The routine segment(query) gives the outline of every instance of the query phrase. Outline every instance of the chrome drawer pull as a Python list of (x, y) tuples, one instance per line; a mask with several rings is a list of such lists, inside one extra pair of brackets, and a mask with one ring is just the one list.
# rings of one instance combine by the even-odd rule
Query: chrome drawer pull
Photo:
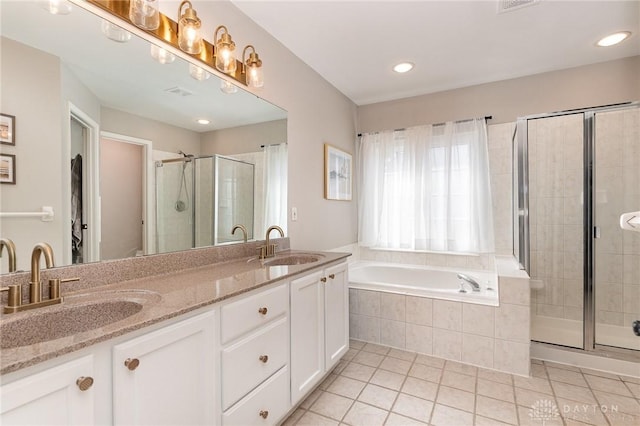
[(270, 413), (266, 410), (261, 410), (259, 414), (259, 416), (263, 418), (263, 419), (267, 419), (267, 418), (269, 414)]
[(267, 363), (268, 361), (268, 355), (261, 355), (259, 358), (260, 361), (264, 363)]
[(94, 379), (91, 377), (84, 377), (84, 376), (77, 379), (76, 384), (79, 387), (80, 391), (85, 391), (89, 389), (93, 385)]
[(260, 308), (259, 308), (258, 312), (263, 315), (266, 315), (268, 311), (267, 307), (262, 307)]

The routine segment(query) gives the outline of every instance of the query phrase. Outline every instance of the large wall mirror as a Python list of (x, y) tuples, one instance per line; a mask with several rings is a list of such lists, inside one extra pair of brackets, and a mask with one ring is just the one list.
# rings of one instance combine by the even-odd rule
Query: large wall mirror
[[(286, 229), (287, 159), (287, 112), (147, 42), (74, 4), (70, 15), (52, 15), (36, 1), (1, 1), (1, 114), (14, 117), (13, 136), (16, 144), (0, 143), (0, 153), (15, 164), (15, 183), (0, 183), (0, 237), (13, 239), (17, 247), (18, 269), (29, 270), (31, 248), (42, 240), (53, 246), (57, 266), (142, 255), (243, 241), (243, 232), (230, 233), (236, 223), (246, 227), (249, 239), (262, 239), (267, 225), (278, 225)], [(34, 213), (46, 206), (53, 208), (54, 217), (7, 217), (6, 213)], [(7, 273), (7, 262), (2, 259), (0, 272)]]

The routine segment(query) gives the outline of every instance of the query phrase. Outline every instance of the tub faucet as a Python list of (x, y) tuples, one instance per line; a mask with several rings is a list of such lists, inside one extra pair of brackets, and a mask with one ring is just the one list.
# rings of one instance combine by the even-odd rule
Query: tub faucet
[(275, 251), (276, 245), (270, 243), (270, 234), (272, 230), (277, 230), (282, 238), (284, 238), (284, 233), (282, 229), (278, 226), (273, 225), (269, 227), (266, 232), (266, 238), (265, 246), (261, 248), (260, 254), (260, 258), (262, 259), (275, 256)]
[(481, 289), (479, 284), (471, 277), (467, 275), (462, 273), (457, 273), (457, 277), (462, 281), (460, 282), (461, 286), (460, 292), (465, 292), (464, 289), (464, 284), (465, 282), (469, 284), (474, 292), (479, 292)]
[(1, 257), (2, 249), (6, 248), (7, 253), (8, 257), (8, 272), (16, 272), (16, 250), (15, 245), (11, 239), (5, 238), (0, 238), (0, 255)]
[(48, 268), (54, 267), (54, 261), (53, 250), (49, 244), (42, 242), (35, 245), (32, 252), (31, 263), (30, 301), (30, 303), (37, 303), (42, 301), (42, 296), (40, 274), (40, 256), (44, 255), (46, 266)]

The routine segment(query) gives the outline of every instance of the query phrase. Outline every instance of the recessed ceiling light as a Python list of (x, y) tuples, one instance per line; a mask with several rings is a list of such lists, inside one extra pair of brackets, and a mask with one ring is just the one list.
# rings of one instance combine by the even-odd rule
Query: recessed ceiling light
[(204, 119), (196, 119), (197, 123), (204, 125), (210, 124), (210, 120)]
[(601, 39), (596, 44), (601, 47), (606, 47), (615, 45), (623, 41), (628, 38), (632, 32), (624, 31), (622, 32), (618, 32), (607, 36)]
[(393, 70), (398, 73), (404, 73), (410, 71), (414, 66), (414, 64), (409, 62), (403, 62), (398, 64), (393, 67)]

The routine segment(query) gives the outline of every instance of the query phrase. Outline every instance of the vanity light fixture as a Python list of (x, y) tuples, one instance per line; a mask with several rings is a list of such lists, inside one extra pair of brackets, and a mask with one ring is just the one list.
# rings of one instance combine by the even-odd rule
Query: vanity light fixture
[(236, 93), (238, 90), (237, 86), (226, 80), (222, 79), (221, 82), (220, 89), (223, 93), (230, 94)]
[[(214, 54), (215, 60), (215, 67), (220, 71), (226, 73), (233, 73), (236, 69), (235, 44), (227, 29), (224, 25), (219, 25), (214, 32), (215, 48)], [(218, 39), (218, 34), (220, 30), (224, 31)]]
[[(245, 81), (247, 86), (257, 88), (263, 87), (264, 83), (264, 77), (263, 73), (262, 62), (252, 45), (248, 45), (243, 49), (242, 66), (242, 73), (245, 74)], [(251, 53), (249, 54), (249, 58), (245, 58), (248, 49), (251, 49)]]
[[(202, 44), (202, 37), (200, 32), (201, 22), (192, 6), (191, 2), (188, 0), (183, 0), (180, 5), (178, 14), (179, 18), (178, 23), (178, 44), (180, 49), (185, 52), (192, 54), (198, 54), (201, 52)], [(183, 11), (185, 5), (188, 7)]]
[(152, 57), (161, 64), (169, 64), (175, 61), (176, 58), (175, 55), (160, 47), (154, 44), (151, 44), (151, 48), (150, 52)]
[(405, 73), (411, 70), (414, 66), (414, 64), (410, 62), (403, 62), (398, 64), (393, 67), (393, 70), (398, 73)]
[(190, 63), (189, 66), (189, 72), (191, 76), (195, 79), (199, 81), (203, 81), (209, 79), (211, 75), (211, 74), (202, 68)]
[(108, 21), (103, 19), (101, 26), (101, 30), (104, 35), (111, 40), (116, 41), (114, 42), (124, 43), (130, 40), (132, 36), (131, 33), (120, 27)]
[(197, 123), (202, 125), (206, 125), (210, 124), (210, 120), (206, 119), (197, 119), (196, 121)]
[(129, 18), (132, 23), (138, 27), (147, 30), (155, 30), (159, 28), (160, 23), (159, 8), (158, 9), (159, 0), (130, 0), (129, 13)]
[(602, 47), (607, 47), (615, 45), (620, 43), (630, 37), (631, 32), (627, 31), (618, 32), (604, 37), (597, 42), (597, 46)]
[(66, 0), (48, 0), (41, 3), (42, 7), (49, 11), (51, 14), (58, 15), (66, 15), (70, 13), (72, 9), (71, 3)]

